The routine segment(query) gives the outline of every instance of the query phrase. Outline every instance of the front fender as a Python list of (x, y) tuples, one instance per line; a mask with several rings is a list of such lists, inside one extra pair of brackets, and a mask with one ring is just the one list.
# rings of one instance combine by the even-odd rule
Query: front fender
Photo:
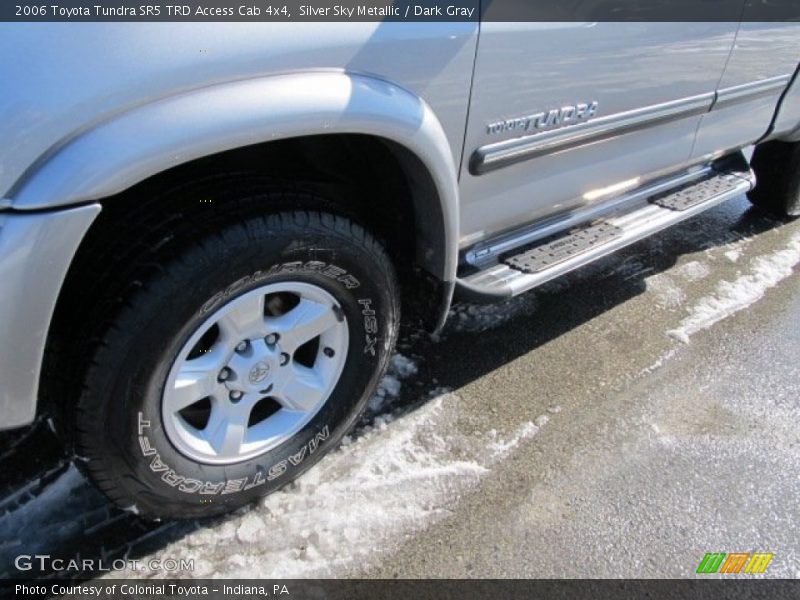
[(403, 146), (419, 158), (428, 170), (436, 188), (442, 225), (440, 254), (430, 263), (438, 265), (434, 274), (445, 281), (454, 281), (457, 261), (458, 201), (457, 172), (452, 152), (439, 120), (425, 101), (407, 90), (380, 79), (338, 71), (324, 71), (271, 76), (209, 86), (151, 102), (112, 116), (54, 145), (15, 183), (9, 194), (14, 210), (41, 209), (86, 202), (116, 194), (157, 173), (192, 160), (227, 150), (268, 141), (315, 134), (355, 133), (373, 135), (391, 140)]

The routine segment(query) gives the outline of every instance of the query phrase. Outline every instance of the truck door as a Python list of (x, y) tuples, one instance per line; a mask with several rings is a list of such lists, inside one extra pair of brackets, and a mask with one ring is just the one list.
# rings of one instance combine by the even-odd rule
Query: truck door
[[(627, 188), (688, 163), (701, 114), (709, 110), (738, 26), (741, 0), (736, 0), (735, 22), (482, 22), (477, 55), (461, 173), (461, 249), (519, 226), (603, 201)], [(708, 2), (680, 1), (685, 10)], [(632, 0), (615, 4), (637, 6), (651, 0)]]
[[(796, 3), (749, 3), (743, 14), (744, 19), (737, 33), (733, 48), (717, 90), (717, 99), (711, 111), (702, 118), (693, 154), (697, 158), (718, 155), (731, 149), (755, 142), (768, 132), (780, 98), (794, 75), (800, 61), (800, 23), (796, 22), (800, 16), (800, 4)], [(795, 21), (780, 21), (788, 17)]]

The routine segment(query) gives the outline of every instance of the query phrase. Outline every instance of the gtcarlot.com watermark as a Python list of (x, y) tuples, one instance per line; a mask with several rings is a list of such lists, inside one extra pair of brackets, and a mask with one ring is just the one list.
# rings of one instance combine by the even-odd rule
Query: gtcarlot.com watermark
[(166, 572), (182, 572), (195, 570), (195, 564), (194, 559), (176, 558), (152, 558), (144, 560), (122, 558), (113, 560), (91, 559), (66, 559), (43, 554), (29, 555), (22, 555), (16, 556), (14, 564), (18, 571), (73, 572), (77, 573), (126, 571), (151, 572), (161, 571)]

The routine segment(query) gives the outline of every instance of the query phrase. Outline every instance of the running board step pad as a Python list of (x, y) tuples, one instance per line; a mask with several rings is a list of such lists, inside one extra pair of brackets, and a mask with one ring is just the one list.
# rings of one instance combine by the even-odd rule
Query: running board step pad
[(678, 211), (683, 211), (734, 190), (741, 185), (741, 178), (726, 174), (714, 176), (696, 183), (690, 183), (676, 190), (672, 190), (649, 199), (650, 202), (667, 209)]
[(598, 222), (582, 228), (576, 229), (564, 236), (557, 237), (548, 242), (538, 245), (522, 253), (510, 256), (502, 261), (511, 268), (530, 274), (539, 273), (568, 259), (623, 235), (623, 230), (609, 223), (603, 222)]

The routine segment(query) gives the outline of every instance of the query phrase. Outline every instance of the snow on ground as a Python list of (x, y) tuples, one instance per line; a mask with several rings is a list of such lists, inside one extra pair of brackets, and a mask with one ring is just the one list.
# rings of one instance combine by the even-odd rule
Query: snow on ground
[(513, 436), (506, 440), (500, 439), (496, 430), (490, 430), (488, 435), (491, 440), (487, 445), (487, 449), (491, 452), (491, 456), (495, 459), (502, 458), (510, 454), (525, 440), (531, 437), (537, 433), (539, 429), (547, 424), (549, 420), (548, 415), (542, 415), (536, 418), (536, 423), (532, 422), (528, 422), (521, 426)]
[(684, 264), (676, 268), (676, 273), (681, 277), (690, 282), (701, 280), (708, 276), (711, 272), (710, 267), (705, 263), (696, 260)]
[(714, 293), (701, 299), (689, 309), (689, 315), (682, 320), (678, 328), (668, 331), (668, 335), (684, 343), (689, 343), (689, 338), (698, 331), (708, 328), (723, 319), (745, 308), (760, 299), (768, 289), (773, 287), (792, 273), (794, 266), (800, 263), (800, 234), (795, 234), (785, 248), (769, 255), (757, 257), (751, 261), (749, 271), (732, 282), (724, 281), (719, 283)]
[(676, 348), (671, 348), (660, 355), (653, 363), (641, 370), (633, 376), (633, 379), (637, 379), (652, 373), (661, 367), (673, 357), (676, 353)]
[(460, 304), (454, 305), (448, 316), (446, 331), (474, 333), (482, 332), (497, 328), (509, 321), (521, 316), (533, 314), (537, 307), (537, 300), (535, 294), (530, 292), (519, 296), (493, 304)]
[(674, 281), (670, 276), (664, 273), (661, 273), (645, 278), (646, 291), (653, 294), (656, 305), (660, 308), (670, 310), (676, 309), (683, 305), (686, 299), (686, 294)]
[(407, 357), (399, 353), (395, 353), (392, 357), (387, 372), (380, 382), (374, 396), (370, 401), (368, 405), (368, 413), (371, 415), (379, 414), (384, 411), (388, 403), (393, 399), (399, 396), (403, 380), (416, 375), (418, 368), (416, 363)]
[[(445, 392), (413, 411), (388, 422), (380, 417), (293, 484), (261, 501), (257, 507), (230, 517), (215, 526), (201, 529), (159, 551), (159, 556), (196, 559), (194, 577), (260, 577), (264, 578), (331, 577), (350, 567), (362, 567), (404, 542), (407, 538), (451, 513), (460, 496), (476, 486), (494, 464), (510, 455), (523, 441), (533, 436), (548, 419), (538, 419), (539, 425), (528, 422), (506, 439), (495, 431), (465, 435), (452, 429), (459, 411), (459, 396)], [(114, 577), (166, 576), (170, 573), (119, 572)]]
[[(160, 556), (195, 559), (194, 577), (321, 577), (337, 575), (352, 567), (362, 567), (450, 513), (462, 495), (477, 485), (495, 463), (505, 459), (549, 421), (545, 414), (505, 437), (493, 430), (465, 435), (452, 429), (458, 414), (459, 396), (439, 389), (431, 400), (405, 415), (390, 413), (392, 401), (400, 395), (402, 381), (417, 374), (418, 363), (399, 353), (393, 355), (388, 369), (368, 407), (374, 421), (344, 439), (342, 446), (294, 483), (261, 501), (257, 507), (237, 513), (213, 526), (203, 528), (159, 551)], [(479, 309), (468, 312), (473, 324), (497, 323), (499, 318), (485, 316)], [(120, 572), (114, 577), (169, 576), (166, 572)]]
[(705, 277), (710, 271), (706, 265), (697, 261), (693, 261), (675, 269), (668, 274), (663, 272), (644, 277), (644, 281), (647, 292), (653, 295), (656, 306), (665, 310), (675, 310), (681, 307), (686, 302), (687, 294), (675, 279), (677, 277), (685, 281), (692, 282)]
[(726, 258), (727, 258), (732, 262), (737, 263), (742, 253), (741, 249), (734, 249), (725, 252), (724, 254)]

